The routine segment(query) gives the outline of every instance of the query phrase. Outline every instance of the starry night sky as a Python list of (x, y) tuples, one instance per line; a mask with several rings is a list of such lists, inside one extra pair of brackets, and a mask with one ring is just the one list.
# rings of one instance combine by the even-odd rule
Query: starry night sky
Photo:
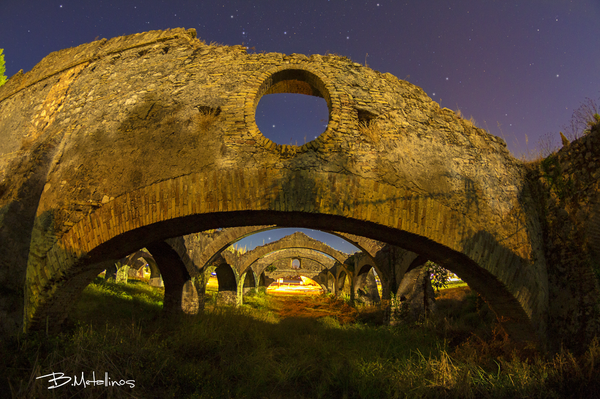
[[(600, 102), (600, 0), (460, 0), (364, 1), (322, 0), (281, 1), (267, 0), (244, 1), (70, 0), (29, 0), (23, 2), (0, 0), (0, 48), (4, 49), (7, 77), (22, 69), (26, 72), (50, 52), (99, 39), (151, 30), (179, 27), (195, 28), (199, 39), (226, 45), (244, 44), (252, 52), (271, 52), (311, 54), (337, 53), (381, 72), (389, 72), (420, 87), (443, 107), (461, 111), (464, 116), (474, 118), (477, 125), (505, 139), (511, 152), (518, 158), (535, 148), (540, 137), (550, 135), (556, 143), (560, 143), (558, 132), (566, 130), (574, 110), (587, 98)], [(323, 131), (327, 122), (327, 110), (323, 100), (300, 95), (272, 95), (263, 97), (257, 111), (257, 122), (264, 134), (277, 142), (299, 144), (312, 139)]]

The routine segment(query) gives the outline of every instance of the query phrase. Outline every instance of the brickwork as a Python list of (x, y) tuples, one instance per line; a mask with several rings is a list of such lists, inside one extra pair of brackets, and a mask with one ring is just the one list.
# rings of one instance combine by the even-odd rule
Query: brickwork
[(577, 351), (585, 350), (587, 343), (600, 334), (600, 153), (600, 132), (596, 131), (584, 136), (564, 147), (540, 163), (532, 173), (532, 178), (539, 184), (541, 213), (544, 214), (545, 250), (548, 263), (550, 308), (548, 313), (549, 335), (550, 346), (557, 350), (562, 346)]
[[(257, 247), (251, 251), (247, 252), (240, 256), (229, 252), (223, 252), (222, 255), (230, 265), (241, 273), (245, 272), (252, 265), (260, 259), (273, 252), (289, 248), (308, 249), (321, 252), (330, 256), (338, 262), (343, 263), (349, 256), (342, 252), (338, 251), (319, 241), (311, 238), (300, 232), (296, 232), (277, 241)], [(255, 272), (259, 274), (260, 270), (256, 269)]]
[[(482, 293), (511, 335), (520, 341), (544, 338), (549, 294), (538, 216), (521, 163), (512, 158), (501, 141), (432, 101), (419, 87), (340, 57), (315, 55), (247, 54), (243, 47), (209, 46), (196, 39), (193, 30), (173, 29), (100, 41), (51, 54), (29, 73), (15, 77), (0, 89), (0, 133), (9, 137), (0, 149), (0, 210), (21, 223), (20, 227), (0, 221), (2, 271), (0, 278), (10, 293), (0, 305), (1, 317), (14, 320), (8, 306), (24, 293), (22, 315), (28, 328), (37, 328), (42, 319), (61, 320), (72, 299), (91, 279), (102, 261), (120, 258), (150, 243), (209, 229), (257, 225), (309, 227), (367, 237), (419, 253), (459, 274), (473, 289)], [(326, 132), (303, 146), (277, 145), (264, 137), (254, 123), (254, 110), (261, 95), (286, 91), (322, 96), (327, 101), (330, 117)], [(33, 134), (27, 126), (42, 117)], [(27, 168), (35, 171), (35, 180), (28, 180)]]

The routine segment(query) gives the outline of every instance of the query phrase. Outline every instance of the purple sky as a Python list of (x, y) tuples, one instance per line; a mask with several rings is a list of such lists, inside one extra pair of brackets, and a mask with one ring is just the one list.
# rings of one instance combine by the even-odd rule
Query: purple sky
[[(94, 40), (156, 29), (180, 27), (195, 28), (201, 40), (229, 45), (244, 44), (257, 51), (312, 54), (337, 53), (381, 72), (389, 72), (424, 89), (427, 94), (443, 106), (473, 117), (477, 125), (505, 139), (511, 152), (518, 157), (534, 148), (541, 136), (551, 134), (555, 141), (560, 143), (558, 132), (568, 125), (573, 111), (587, 98), (600, 102), (600, 0), (521, 0), (505, 1), (483, 0), (442, 1), (434, 0), (384, 1), (301, 0), (296, 2), (267, 0), (219, 1), (93, 0), (28, 0), (23, 2), (0, 0), (0, 47), (4, 49), (8, 77), (20, 70), (28, 71), (48, 53)], [(309, 141), (324, 130), (327, 114), (323, 100), (297, 95), (287, 95), (285, 101), (275, 95), (264, 97), (257, 112), (257, 122), (264, 134), (282, 144)]]

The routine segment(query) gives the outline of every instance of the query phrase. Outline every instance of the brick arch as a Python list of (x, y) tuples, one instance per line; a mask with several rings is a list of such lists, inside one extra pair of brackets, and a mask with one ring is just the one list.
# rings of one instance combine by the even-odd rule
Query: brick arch
[[(150, 269), (151, 273), (150, 278), (156, 278), (160, 277), (160, 271), (158, 267), (156, 262), (151, 254), (147, 252), (141, 250), (133, 253), (126, 257), (126, 263), (132, 267), (134, 266), (129, 263), (136, 260), (136, 259), (143, 258), (147, 263)], [(138, 270), (144, 265), (139, 265)]]
[(327, 291), (331, 293), (335, 293), (335, 275), (329, 271), (327, 277)]
[(296, 232), (277, 241), (257, 247), (251, 251), (249, 251), (238, 257), (227, 253), (223, 253), (224, 257), (241, 273), (245, 272), (249, 267), (260, 259), (273, 252), (289, 248), (308, 249), (314, 250), (330, 256), (335, 260), (341, 263), (345, 262), (349, 255), (336, 250), (327, 245), (300, 232)]
[[(491, 285), (494, 293), (502, 298), (496, 309), (499, 314), (511, 310), (512, 316), (520, 307), (520, 316), (515, 324), (519, 333), (532, 338), (527, 319), (518, 303), (512, 302), (505, 289), (492, 274), (480, 267), (471, 259), (453, 248), (460, 248), (482, 262), (491, 262), (496, 267), (501, 261), (518, 262), (517, 256), (498, 247), (492, 238), (484, 233), (471, 236), (470, 220), (459, 216), (433, 200), (424, 200), (420, 197), (395, 199), (391, 187), (376, 187), (367, 181), (360, 185), (358, 177), (332, 176), (328, 179), (330, 190), (320, 192), (320, 196), (329, 201), (328, 213), (317, 213), (316, 200), (301, 198), (298, 203), (287, 200), (272, 192), (259, 190), (251, 186), (262, 181), (276, 187), (276, 173), (254, 173), (240, 170), (236, 173), (210, 174), (202, 176), (184, 176), (150, 186), (111, 201), (66, 232), (48, 252), (45, 261), (53, 262), (50, 269), (59, 270), (69, 265), (96, 263), (112, 253), (127, 252), (145, 245), (147, 239), (160, 239), (188, 233), (202, 225), (206, 229), (237, 223), (243, 218), (248, 224), (256, 224), (268, 220), (283, 225), (327, 229), (333, 222), (338, 230), (364, 234), (376, 240), (385, 239), (416, 252), (431, 253), (431, 258), (460, 275), (473, 287), (479, 286), (482, 292)], [(369, 211), (369, 205), (356, 200), (366, 196), (366, 192), (378, 192), (389, 199), (381, 205), (385, 210), (374, 215)], [(254, 206), (267, 208), (271, 206), (285, 210), (266, 213), (241, 211), (258, 192), (267, 194), (252, 201)], [(419, 212), (414, 218), (422, 221), (424, 225), (418, 225), (388, 216), (402, 214), (410, 208)], [(371, 213), (373, 221), (367, 222), (350, 216), (350, 209), (340, 209), (336, 205), (341, 197), (354, 204), (353, 216), (363, 217)], [(223, 197), (233, 201), (219, 201), (210, 190), (200, 191), (201, 187), (221, 186)], [(203, 210), (207, 213), (184, 215), (192, 209)], [(425, 234), (428, 230), (434, 232), (433, 237), (425, 238), (417, 233)], [(294, 178), (301, 182), (306, 177), (301, 173)], [(391, 220), (396, 220), (396, 227), (385, 226)], [(314, 210), (312, 212), (297, 212), (294, 208)], [(458, 232), (451, 229), (450, 225), (462, 227)], [(398, 224), (404, 224), (407, 230), (397, 229)], [(438, 213), (427, 211), (436, 208)]]
[(257, 226), (244, 226), (224, 228), (212, 233), (208, 244), (200, 247), (195, 244), (195, 240), (198, 234), (202, 233), (188, 235), (179, 239), (182, 243), (182, 253), (186, 253), (191, 260), (196, 270), (202, 270), (219, 256), (224, 250), (235, 242), (249, 235), (278, 227), (273, 225), (267, 226), (259, 225)]
[(257, 288), (258, 286), (258, 279), (256, 273), (254, 273), (254, 271), (250, 269), (245, 272), (241, 277), (240, 275), (240, 280), (242, 283), (241, 287), (245, 290), (248, 289), (253, 288)]
[(347, 293), (352, 299), (353, 297), (352, 276), (348, 270), (344, 268), (339, 268), (335, 280), (334, 292), (336, 296), (342, 293)]
[(238, 280), (240, 279), (239, 275), (236, 270), (229, 265), (225, 263), (221, 263), (216, 267), (215, 271), (217, 275), (218, 283), (219, 286), (218, 291), (233, 291), (237, 292)]
[[(167, 240), (181, 255), (191, 275), (193, 275), (216, 259), (225, 249), (237, 241), (252, 234), (272, 229), (280, 228), (275, 225), (260, 225), (258, 226), (245, 226), (225, 228), (210, 233), (210, 241), (205, 245), (196, 245), (197, 236), (205, 233), (203, 232)], [(386, 244), (368, 238), (346, 233), (332, 231), (322, 230), (327, 233), (340, 237), (357, 247), (375, 264), (380, 265), (381, 271), (384, 276), (389, 274), (380, 258), (380, 250)]]
[(255, 270), (257, 275), (262, 275), (270, 264), (282, 260), (288, 260), (297, 259), (313, 261), (321, 266), (321, 270), (316, 273), (302, 268), (298, 269), (294, 269), (294, 273), (310, 278), (316, 281), (326, 290), (328, 290), (328, 280), (331, 270), (335, 267), (336, 261), (328, 257), (319, 251), (313, 250), (308, 250), (304, 248), (284, 248), (286, 249), (277, 250), (266, 255), (256, 260), (247, 270)]
[(329, 257), (317, 250), (312, 249), (308, 250), (304, 248), (289, 247), (287, 248), (279, 249), (265, 255), (255, 260), (250, 266), (258, 274), (260, 274), (272, 263), (282, 259), (292, 259), (296, 258), (313, 260), (322, 266), (323, 269), (329, 270), (334, 267), (336, 260)]
[[(0, 201), (8, 216), (0, 223), (2, 263), (9, 271), (0, 277), (11, 284), (10, 299), (0, 303), (3, 315), (9, 312), (6, 303), (19, 303), (26, 328), (39, 327), (46, 318), (58, 324), (64, 317), (65, 307), (99, 267), (97, 263), (124, 256), (150, 243), (213, 228), (273, 224), (285, 227), (306, 227), (359, 235), (398, 246), (423, 255), (461, 276), (475, 290), (482, 293), (511, 335), (522, 341), (544, 336), (548, 289), (539, 218), (522, 165), (512, 158), (501, 141), (436, 104), (418, 87), (339, 57), (246, 53), (242, 47), (207, 46), (194, 38), (194, 31), (175, 30), (151, 32), (87, 44), (51, 54), (29, 73), (10, 80), (0, 91), (0, 131), (13, 131), (0, 156), (2, 176), (20, 176), (22, 170), (34, 170), (26, 182), (7, 180)], [(326, 134), (300, 147), (275, 145), (253, 129), (254, 102), (264, 80), (283, 70), (306, 71), (318, 77), (330, 94), (331, 116)], [(178, 51), (160, 51), (166, 44)]]

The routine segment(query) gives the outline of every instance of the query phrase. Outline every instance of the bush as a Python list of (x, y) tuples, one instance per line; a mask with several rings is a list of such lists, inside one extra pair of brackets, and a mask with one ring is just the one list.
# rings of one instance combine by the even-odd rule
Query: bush
[(595, 101), (587, 97), (573, 113), (569, 125), (564, 128), (568, 139), (572, 141), (584, 135), (596, 130), (600, 129), (600, 105)]

